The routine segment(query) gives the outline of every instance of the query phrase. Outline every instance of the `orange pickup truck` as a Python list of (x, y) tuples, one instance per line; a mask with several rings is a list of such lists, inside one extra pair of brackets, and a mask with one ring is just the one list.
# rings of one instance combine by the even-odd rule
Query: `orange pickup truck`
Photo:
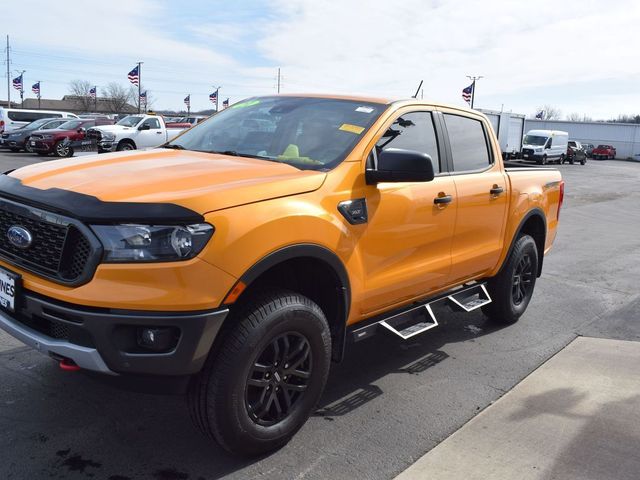
[(512, 324), (523, 314), (530, 300), (546, 254), (555, 239), (564, 186), (557, 169), (506, 167), (488, 118), (475, 111), (414, 100), (394, 101), (375, 98), (301, 95), (248, 98), (187, 131), (159, 149), (41, 163), (0, 175), (0, 328), (55, 360), (64, 369), (97, 372), (112, 380), (187, 392), (193, 418), (201, 429), (231, 452), (258, 454), (283, 446), (312, 413), (324, 389), (331, 361), (340, 361), (349, 344), (381, 332), (407, 339), (437, 326), (434, 304), (441, 302), (460, 312), (481, 309), (493, 321)]

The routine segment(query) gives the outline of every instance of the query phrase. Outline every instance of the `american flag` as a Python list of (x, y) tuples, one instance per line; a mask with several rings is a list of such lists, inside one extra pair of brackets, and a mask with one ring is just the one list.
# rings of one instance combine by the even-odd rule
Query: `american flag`
[(93, 99), (96, 99), (97, 93), (97, 86), (95, 86), (89, 90), (89, 97)]
[(544, 115), (544, 110), (542, 110), (536, 114), (535, 117), (537, 119), (543, 119)]
[(217, 96), (218, 94), (217, 89), (216, 91), (210, 94), (209, 97), (210, 101), (215, 104), (217, 103)]
[(222, 107), (223, 109), (229, 107), (229, 103), (230, 101), (228, 97), (227, 99), (222, 102)]
[(38, 96), (40, 96), (40, 82), (38, 82), (32, 85), (32, 92)]
[(187, 107), (190, 108), (190, 94), (188, 95), (184, 98), (184, 102)]
[(18, 90), (22, 91), (23, 87), (23, 75), (20, 75), (20, 76), (13, 79), (13, 87), (17, 90)]
[(140, 93), (140, 103), (142, 103), (146, 104), (147, 98), (147, 92), (145, 91)]
[(471, 100), (473, 92), (473, 84), (472, 84), (462, 90), (462, 97), (469, 105), (471, 102)]
[(139, 85), (139, 65), (138, 65), (128, 73), (128, 78), (132, 84), (137, 85), (135, 86)]

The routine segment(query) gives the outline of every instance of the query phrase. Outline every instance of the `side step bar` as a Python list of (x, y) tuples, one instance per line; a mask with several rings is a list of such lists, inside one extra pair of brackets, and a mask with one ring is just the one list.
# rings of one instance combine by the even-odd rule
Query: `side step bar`
[(359, 341), (376, 334), (379, 326), (405, 340), (438, 326), (437, 319), (431, 306), (439, 302), (445, 302), (452, 310), (470, 312), (492, 302), (484, 282), (470, 286), (463, 286), (462, 288), (394, 313), (387, 314), (375, 318), (366, 325), (352, 329), (353, 341)]

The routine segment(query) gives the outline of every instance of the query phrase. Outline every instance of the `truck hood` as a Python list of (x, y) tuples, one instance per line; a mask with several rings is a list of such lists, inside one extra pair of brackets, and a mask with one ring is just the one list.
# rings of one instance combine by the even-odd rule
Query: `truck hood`
[(118, 125), (103, 125), (91, 127), (92, 130), (98, 130), (104, 132), (108, 132), (116, 134), (118, 133), (131, 131), (135, 131), (137, 127), (129, 127)]
[(326, 176), (323, 172), (301, 170), (285, 164), (263, 160), (197, 152), (156, 149), (136, 152), (125, 152), (39, 163), (13, 171), (10, 176), (20, 179), (23, 185), (44, 190), (55, 188), (91, 195), (103, 201), (170, 203), (178, 204), (200, 214), (244, 204), (313, 191), (321, 186)]

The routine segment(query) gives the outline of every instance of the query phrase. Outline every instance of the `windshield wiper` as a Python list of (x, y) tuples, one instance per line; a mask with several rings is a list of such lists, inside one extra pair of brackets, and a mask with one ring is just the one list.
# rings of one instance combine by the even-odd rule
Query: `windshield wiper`
[(241, 157), (252, 158), (265, 160), (276, 161), (275, 157), (264, 156), (238, 152), (234, 150), (228, 150), (224, 151), (207, 151), (208, 153), (225, 155)]
[(181, 146), (183, 145), (175, 144), (166, 144), (161, 147), (161, 148), (165, 148), (179, 150), (185, 150), (185, 147)]

